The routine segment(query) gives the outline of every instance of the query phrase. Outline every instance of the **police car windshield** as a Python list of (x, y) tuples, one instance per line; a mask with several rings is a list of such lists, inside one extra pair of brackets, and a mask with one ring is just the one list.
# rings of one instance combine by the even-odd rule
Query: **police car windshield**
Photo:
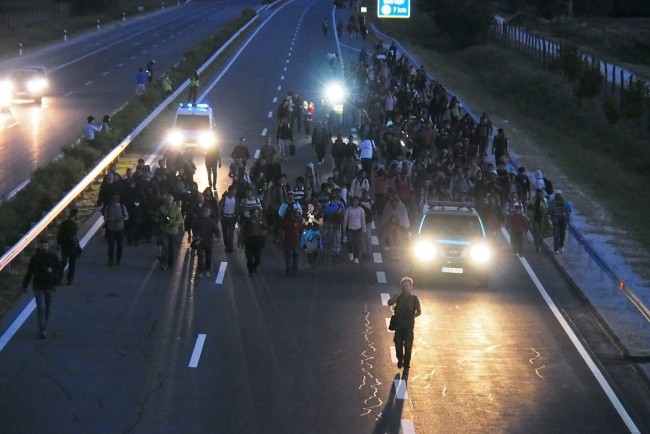
[(435, 236), (436, 238), (463, 239), (473, 238), (479, 236), (483, 236), (480, 223), (476, 217), (472, 215), (431, 214), (427, 214), (423, 220), (420, 232), (422, 234)]
[(184, 115), (180, 114), (177, 116), (175, 128), (183, 130), (210, 130), (210, 121), (209, 116), (189, 115)]

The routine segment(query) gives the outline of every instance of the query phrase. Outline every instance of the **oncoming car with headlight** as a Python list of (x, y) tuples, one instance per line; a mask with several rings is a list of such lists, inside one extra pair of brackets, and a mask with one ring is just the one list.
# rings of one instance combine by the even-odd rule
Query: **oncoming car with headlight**
[(10, 71), (7, 77), (0, 84), (0, 105), (6, 110), (14, 99), (28, 100), (32, 100), (37, 104), (41, 104), (42, 98), (49, 86), (49, 82), (46, 71), (43, 67), (27, 67), (29, 68), (18, 69)]
[(197, 104), (185, 103), (181, 103), (177, 109), (172, 130), (168, 132), (166, 139), (168, 145), (177, 149), (183, 149), (189, 147), (199, 147), (206, 150), (216, 146), (216, 135), (214, 129), (213, 112), (211, 107), (207, 104), (201, 103)]
[(481, 286), (488, 286), (492, 263), (493, 250), (486, 236), (484, 227), (480, 216), (471, 203), (436, 202), (425, 206), (422, 218), (416, 236), (411, 238), (409, 261), (411, 274), (416, 276), (421, 280), (429, 281), (445, 275), (452, 276), (466, 276), (475, 281)]

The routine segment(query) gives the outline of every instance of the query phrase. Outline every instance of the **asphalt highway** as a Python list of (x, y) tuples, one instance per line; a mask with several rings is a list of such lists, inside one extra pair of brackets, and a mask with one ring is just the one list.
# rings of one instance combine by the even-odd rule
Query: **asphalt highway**
[[(423, 314), (416, 319), (414, 355), (409, 375), (396, 368), (386, 299), (397, 291), (399, 279), (407, 272), (405, 256), (391, 257), (375, 244), (373, 258), (358, 264), (323, 258), (312, 271), (302, 263), (297, 277), (285, 277), (282, 250), (268, 238), (259, 272), (249, 277), (241, 249), (227, 255), (218, 239), (211, 278), (195, 279), (195, 265), (185, 236), (175, 266), (166, 272), (158, 269), (152, 245), (127, 246), (121, 266), (107, 268), (106, 246), (100, 231), (85, 248), (74, 285), (58, 288), (47, 341), (38, 339), (34, 313), (0, 352), (0, 432), (52, 432), (341, 433), (532, 432), (647, 432), (650, 428), (650, 400), (630, 366), (608, 366), (604, 357), (617, 351), (590, 314), (588, 305), (578, 298), (547, 256), (532, 253), (523, 260), (510, 256), (506, 239), (497, 237), (497, 255), (489, 288), (470, 287), (453, 280), (431, 286), (416, 282), (414, 293), (420, 298)], [(320, 21), (332, 17), (331, 1), (297, 0), (266, 14), (262, 26), (213, 87), (206, 84), (204, 100), (216, 109), (224, 155), (229, 155), (239, 136), (246, 137), (252, 153), (261, 147), (264, 132), (275, 134), (277, 101), (293, 89), (305, 98), (317, 100), (331, 76), (324, 53), (338, 46), (333, 35), (322, 36)], [(287, 161), (285, 172), (293, 180), (315, 156), (306, 136), (297, 132), (298, 153)], [(352, 61), (363, 41), (342, 39), (343, 61)], [(208, 185), (200, 156), (195, 159), (200, 190)], [(30, 299), (27, 295), (5, 322), (13, 321)], [(228, 185), (225, 167), (219, 174), (219, 193)], [(317, 167), (323, 177), (331, 171), (331, 161)], [(317, 107), (317, 118), (323, 119), (323, 107)]]
[(30, 66), (43, 66), (49, 71), (50, 89), (40, 108), (30, 101), (16, 101), (9, 113), (0, 114), (0, 151), (3, 157), (0, 161), (0, 197), (4, 197), (26, 180), (35, 169), (44, 165), (59, 154), (62, 147), (73, 143), (83, 135), (83, 128), (88, 115), (93, 115), (99, 123), (105, 114), (111, 114), (135, 95), (135, 76), (139, 67), (145, 67), (150, 58), (156, 61), (155, 77), (172, 67), (189, 48), (217, 32), (220, 27), (239, 16), (244, 9), (257, 7), (259, 3), (249, 0), (205, 0), (169, 7), (162, 11), (151, 15), (128, 20), (117, 28), (94, 32), (76, 39), (71, 38), (66, 45), (58, 44), (52, 49), (28, 53), (21, 58), (8, 59), (0, 64), (0, 77), (13, 69)]

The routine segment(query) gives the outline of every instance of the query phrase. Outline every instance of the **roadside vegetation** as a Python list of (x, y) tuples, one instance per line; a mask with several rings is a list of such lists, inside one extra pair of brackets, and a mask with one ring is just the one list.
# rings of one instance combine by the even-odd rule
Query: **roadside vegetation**
[[(401, 41), (423, 64), (429, 74), (435, 77), (447, 88), (460, 94), (476, 113), (488, 112), (493, 120), (506, 129), (512, 148), (525, 157), (522, 162), (531, 170), (541, 167), (552, 178), (564, 190), (572, 190), (575, 206), (596, 226), (611, 223), (624, 230), (625, 236), (640, 243), (650, 251), (650, 229), (646, 216), (650, 214), (650, 206), (645, 199), (650, 178), (650, 132), (639, 119), (648, 116), (648, 107), (638, 106), (641, 113), (626, 117), (608, 95), (592, 96), (599, 81), (587, 76), (581, 86), (578, 75), (571, 79), (514, 51), (490, 42), (461, 48), (453, 36), (439, 28), (429, 14), (417, 13), (408, 20), (374, 20), (381, 31)], [(582, 92), (587, 104), (577, 104), (576, 92)], [(609, 116), (615, 117), (618, 123), (611, 127)], [(641, 272), (647, 272), (647, 264), (641, 264)], [(591, 65), (585, 65), (587, 72)]]
[[(110, 133), (101, 132), (96, 135), (97, 149), (91, 148), (82, 141), (63, 148), (63, 157), (39, 169), (33, 174), (31, 182), (13, 198), (0, 204), (0, 245), (3, 253), (18, 240), (80, 180), (111, 150), (125, 137), (157, 106), (166, 98), (161, 85), (148, 85), (144, 94), (132, 100), (112, 118)], [(169, 71), (174, 90), (183, 82), (235, 33), (256, 14), (253, 10), (247, 9), (236, 19), (224, 26), (213, 36), (187, 51), (176, 67)], [(0, 273), (0, 316), (1, 318), (21, 294), (20, 287), (26, 261), (34, 251), (28, 249)], [(152, 142), (160, 134), (161, 122), (154, 121), (130, 146), (118, 161), (118, 171), (123, 174), (128, 167), (132, 167), (145, 149), (150, 151)], [(80, 225), (94, 213), (100, 178), (72, 204), (79, 209), (78, 221)], [(204, 81), (218, 70), (235, 48), (231, 46), (202, 75)], [(44, 235), (52, 239), (56, 236), (58, 224), (68, 213), (64, 212), (59, 220), (50, 226)], [(175, 107), (173, 102), (167, 111), (173, 111)]]

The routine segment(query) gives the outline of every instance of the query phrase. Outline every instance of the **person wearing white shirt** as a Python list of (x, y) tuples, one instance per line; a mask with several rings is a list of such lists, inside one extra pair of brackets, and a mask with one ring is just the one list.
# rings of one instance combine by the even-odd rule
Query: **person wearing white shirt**
[(371, 183), (371, 178), (373, 163), (373, 155), (376, 151), (376, 147), (374, 141), (369, 138), (366, 138), (359, 143), (359, 155), (361, 163), (362, 169), (368, 177), (368, 182)]
[(87, 117), (87, 123), (84, 127), (84, 135), (86, 139), (87, 144), (92, 147), (96, 147), (95, 136), (95, 132), (98, 132), (102, 130), (102, 125), (98, 125), (94, 123), (94, 118), (92, 115)]
[(345, 210), (343, 226), (345, 233), (344, 241), (347, 239), (349, 257), (351, 261), (358, 264), (360, 255), (362, 251), (362, 246), (363, 236), (366, 232), (365, 212), (364, 209), (359, 206), (359, 197), (354, 196), (351, 200), (351, 206)]

